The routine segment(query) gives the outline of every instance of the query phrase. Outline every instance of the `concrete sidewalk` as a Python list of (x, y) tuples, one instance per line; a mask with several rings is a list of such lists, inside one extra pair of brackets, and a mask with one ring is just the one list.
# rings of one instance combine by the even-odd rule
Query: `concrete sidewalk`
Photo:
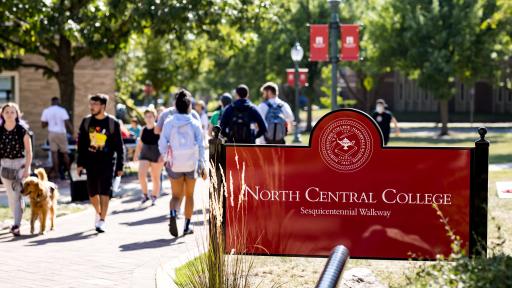
[[(155, 287), (157, 281), (155, 277), (157, 268), (164, 277), (168, 272), (165, 267), (174, 267), (196, 256), (204, 242), (204, 225), (203, 207), (207, 207), (208, 197), (208, 182), (197, 180), (195, 195), (195, 210), (192, 222), (196, 234), (183, 237), (173, 238), (168, 231), (169, 194), (159, 198), (156, 205), (152, 207), (147, 204), (141, 207), (139, 201), (138, 182), (133, 178), (129, 183), (124, 183), (125, 197), (111, 200), (110, 214), (107, 220), (107, 233), (97, 234), (94, 230), (94, 213), (92, 209), (70, 215), (57, 218), (55, 230), (41, 236), (28, 235), (28, 225), (22, 226), (22, 237), (14, 238), (5, 230), (0, 231), (0, 253), (2, 260), (0, 267), (0, 286), (5, 288), (20, 287)], [(183, 225), (183, 216), (177, 221), (181, 232)], [(169, 192), (167, 179), (164, 183), (164, 191)], [(169, 277), (164, 281), (171, 281)]]

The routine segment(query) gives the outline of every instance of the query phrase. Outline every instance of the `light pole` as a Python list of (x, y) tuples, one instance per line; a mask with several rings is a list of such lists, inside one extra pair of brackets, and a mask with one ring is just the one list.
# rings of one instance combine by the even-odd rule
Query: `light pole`
[(299, 120), (300, 122), (299, 115), (299, 64), (303, 57), (304, 53), (303, 49), (297, 41), (293, 47), (292, 46), (291, 53), (291, 57), (295, 65), (294, 81), (295, 87), (295, 113), (294, 134), (293, 143), (301, 143), (299, 132)]
[(338, 107), (337, 102), (337, 83), (338, 85), (337, 76), (337, 64), (339, 61), (339, 47), (338, 49), (339, 29), (340, 25), (338, 13), (339, 9), (340, 0), (328, 0), (331, 10), (331, 21), (329, 24), (330, 33), (329, 31), (330, 55), (330, 60), (332, 69), (331, 72), (331, 109), (335, 111)]

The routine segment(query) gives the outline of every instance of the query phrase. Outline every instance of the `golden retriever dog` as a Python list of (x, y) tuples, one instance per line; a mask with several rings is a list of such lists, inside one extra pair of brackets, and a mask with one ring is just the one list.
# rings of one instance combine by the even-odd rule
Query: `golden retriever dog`
[(30, 229), (32, 235), (34, 232), (34, 225), (37, 218), (39, 218), (40, 226), (40, 235), (44, 234), (46, 229), (46, 221), (49, 212), (51, 224), (50, 229), (54, 230), (54, 223), (56, 215), (56, 210), (58, 194), (57, 186), (53, 183), (48, 181), (47, 175), (44, 169), (40, 168), (34, 171), (38, 177), (29, 177), (24, 180), (22, 194), (30, 199), (31, 212)]

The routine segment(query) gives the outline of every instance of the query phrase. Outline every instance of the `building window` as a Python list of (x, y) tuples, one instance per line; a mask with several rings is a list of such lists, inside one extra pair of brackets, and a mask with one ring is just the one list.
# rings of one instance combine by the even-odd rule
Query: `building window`
[(19, 76), (18, 72), (14, 71), (4, 71), (0, 73), (0, 105), (9, 102), (19, 103)]
[(9, 102), (15, 102), (15, 78), (14, 76), (4, 75), (0, 75), (0, 104), (3, 104)]

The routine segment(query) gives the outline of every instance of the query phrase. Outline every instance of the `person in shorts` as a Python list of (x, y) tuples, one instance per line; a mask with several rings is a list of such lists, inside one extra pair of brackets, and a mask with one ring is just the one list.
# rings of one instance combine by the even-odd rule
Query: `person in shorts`
[(148, 193), (147, 172), (150, 170), (153, 188), (151, 197), (152, 205), (155, 205), (155, 202), (160, 192), (161, 184), (161, 173), (164, 163), (163, 159), (161, 159), (158, 147), (158, 141), (160, 137), (159, 135), (154, 133), (156, 117), (156, 110), (149, 108), (144, 111), (144, 119), (146, 124), (142, 130), (138, 140), (134, 156), (134, 160), (139, 162), (138, 176), (142, 192), (143, 193), (141, 203), (142, 204), (149, 200)]
[(185, 197), (185, 225), (183, 231), (183, 235), (192, 234), (193, 230), (190, 226), (194, 203), (193, 197), (196, 180), (199, 176), (206, 180), (206, 171), (203, 135), (200, 121), (196, 120), (191, 114), (192, 108), (192, 97), (190, 92), (182, 89), (176, 95), (175, 108), (176, 106), (176, 113), (164, 123), (159, 142), (159, 149), (161, 154), (166, 156), (167, 160), (166, 169), (171, 180), (172, 196), (170, 206), (169, 233), (175, 237), (179, 235), (176, 221), (177, 213), (182, 198)]
[(85, 168), (87, 175), (87, 187), (91, 203), (95, 210), (95, 225), (96, 231), (100, 233), (105, 232), (105, 220), (107, 215), (109, 202), (112, 195), (112, 188), (114, 173), (118, 176), (122, 176), (123, 172), (123, 157), (124, 155), (120, 124), (113, 116), (109, 115), (105, 112), (108, 99), (108, 95), (102, 94), (96, 94), (89, 97), (89, 106), (91, 114), (83, 119), (79, 129), (78, 146), (77, 173), (80, 175)]
[(59, 174), (59, 152), (62, 153), (62, 157), (66, 170), (69, 171), (70, 166), (70, 162), (68, 154), (68, 149), (67, 130), (73, 135), (73, 127), (70, 121), (69, 115), (65, 109), (60, 106), (60, 101), (58, 97), (53, 97), (51, 100), (51, 106), (42, 111), (41, 122), (43, 128), (48, 128), (48, 138), (52, 159), (52, 164), (53, 164), (51, 176), (54, 177)]

